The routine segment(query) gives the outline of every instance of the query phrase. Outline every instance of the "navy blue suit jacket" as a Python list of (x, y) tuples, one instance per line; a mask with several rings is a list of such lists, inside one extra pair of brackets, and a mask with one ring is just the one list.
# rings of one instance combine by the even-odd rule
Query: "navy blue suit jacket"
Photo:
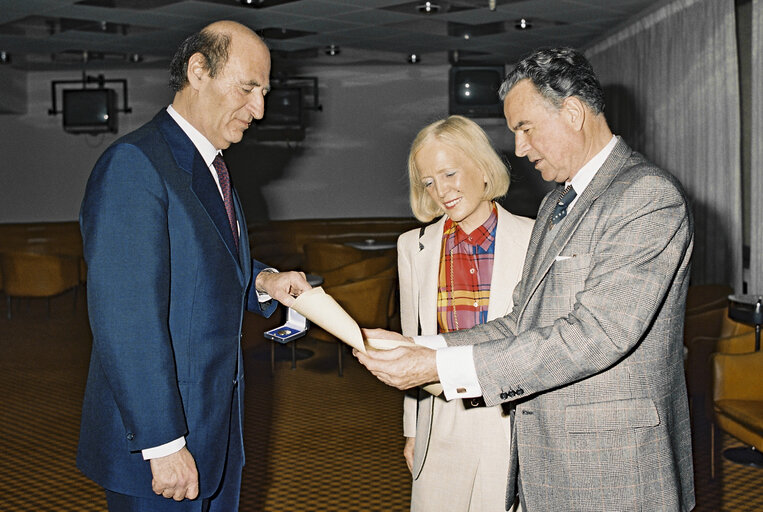
[(183, 436), (199, 470), (201, 499), (212, 495), (221, 481), (229, 433), (240, 438), (243, 412), (231, 423), (232, 399), (243, 400), (243, 369), (240, 340), (244, 308), (269, 316), (276, 307), (275, 301), (262, 306), (257, 300), (252, 278), (266, 266), (250, 258), (247, 228), (238, 198), (234, 197), (240, 228), (240, 250), (236, 249), (221, 196), (209, 170), (194, 145), (164, 109), (152, 121), (115, 142), (99, 159), (90, 176), (80, 214), (85, 256), (88, 267), (88, 305), (93, 342), (89, 373), (84, 399), (77, 462), (79, 469), (104, 488), (133, 496), (153, 496), (149, 463), (142, 458), (141, 450), (163, 444)]

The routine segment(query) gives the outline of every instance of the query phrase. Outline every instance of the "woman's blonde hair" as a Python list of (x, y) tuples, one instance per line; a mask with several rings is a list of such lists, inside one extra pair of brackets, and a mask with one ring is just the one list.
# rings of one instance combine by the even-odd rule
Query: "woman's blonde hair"
[(496, 152), (484, 130), (472, 120), (458, 115), (452, 115), (445, 119), (438, 120), (422, 129), (412, 143), (408, 159), (408, 166), (410, 186), (410, 202), (414, 217), (423, 222), (428, 222), (445, 212), (426, 192), (415, 159), (418, 152), (428, 143), (435, 140), (459, 150), (469, 157), (485, 175), (487, 179), (483, 196), (484, 200), (492, 200), (507, 194), (510, 180), (507, 167)]

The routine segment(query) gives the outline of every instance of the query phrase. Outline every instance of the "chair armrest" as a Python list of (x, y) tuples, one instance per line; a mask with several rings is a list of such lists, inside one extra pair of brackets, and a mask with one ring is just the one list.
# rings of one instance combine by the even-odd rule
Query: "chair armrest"
[(725, 307), (694, 314), (686, 314), (684, 322), (684, 339), (687, 346), (697, 337), (717, 336), (721, 334), (721, 329), (728, 310), (726, 307)]
[(755, 334), (753, 330), (745, 333), (727, 337), (718, 338), (715, 350), (717, 352), (728, 354), (740, 354), (754, 352), (755, 350)]
[(743, 354), (728, 354), (716, 353), (711, 356), (713, 375), (713, 400), (717, 401), (726, 399), (747, 400), (763, 400), (763, 387), (760, 383), (760, 377), (763, 373), (763, 351)]

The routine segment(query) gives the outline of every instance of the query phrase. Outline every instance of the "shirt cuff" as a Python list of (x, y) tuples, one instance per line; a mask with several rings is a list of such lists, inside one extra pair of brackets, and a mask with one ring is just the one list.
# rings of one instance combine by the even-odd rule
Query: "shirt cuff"
[(447, 347), (447, 344), (443, 336), (439, 335), (426, 335), (424, 336), (414, 336), (413, 341), (416, 345), (420, 345), (428, 348), (436, 350)]
[(177, 452), (186, 445), (186, 441), (183, 436), (168, 443), (155, 447), (142, 450), (143, 459), (146, 460), (163, 457)]
[[(258, 302), (263, 303), (270, 301), (273, 298), (269, 294), (260, 291), (255, 288), (255, 291), (257, 295)], [(264, 272), (271, 273), (276, 273), (280, 272), (276, 269), (268, 267), (260, 271), (260, 273)]]
[(473, 361), (473, 346), (455, 346), (438, 349), (436, 353), (436, 360), (439, 379), (446, 399), (451, 400), (457, 398), (472, 398), (482, 396), (482, 391), (477, 376)]

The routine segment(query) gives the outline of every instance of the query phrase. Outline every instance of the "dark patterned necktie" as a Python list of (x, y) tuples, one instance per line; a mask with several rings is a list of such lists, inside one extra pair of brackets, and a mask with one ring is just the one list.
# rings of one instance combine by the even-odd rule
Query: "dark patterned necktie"
[(560, 195), (548, 225), (548, 230), (552, 229), (554, 225), (561, 221), (566, 216), (568, 205), (573, 201), (577, 194), (572, 186), (567, 186)]
[(229, 172), (222, 156), (218, 154), (213, 161), (213, 165), (217, 173), (220, 186), (222, 192), (225, 209), (227, 214), (233, 237), (237, 250), (238, 248), (239, 240), (237, 222), (232, 196)]

